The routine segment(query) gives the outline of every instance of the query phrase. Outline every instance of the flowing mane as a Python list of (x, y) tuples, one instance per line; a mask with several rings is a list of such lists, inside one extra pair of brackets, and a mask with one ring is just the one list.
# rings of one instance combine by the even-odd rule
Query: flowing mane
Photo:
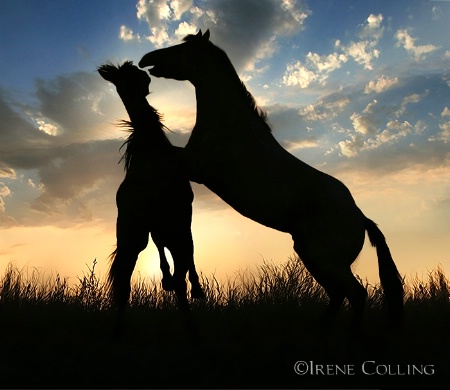
[[(208, 41), (207, 44), (209, 49), (213, 49), (214, 53), (221, 56), (221, 62), (234, 72), (238, 78), (240, 83), (240, 87), (246, 99), (251, 110), (255, 112), (263, 121), (267, 123), (267, 113), (258, 106), (254, 97), (248, 90), (245, 85), (240, 79), (237, 73), (227, 55), (222, 49), (212, 43), (213, 42)], [(184, 42), (201, 42), (203, 38), (196, 35), (191, 34), (186, 36), (181, 40)], [(271, 128), (267, 125), (267, 130), (271, 133)]]
[(158, 120), (152, 123), (153, 127), (152, 131), (143, 131), (137, 130), (131, 121), (124, 120), (120, 120), (117, 125), (129, 133), (129, 134), (119, 149), (121, 150), (125, 147), (125, 150), (118, 163), (124, 162), (124, 168), (126, 172), (129, 170), (133, 156), (140, 153), (144, 153), (151, 154), (155, 149), (155, 145), (159, 144), (161, 147), (168, 146), (172, 146), (165, 133), (168, 128), (160, 122), (161, 116), (155, 109), (154, 113)]

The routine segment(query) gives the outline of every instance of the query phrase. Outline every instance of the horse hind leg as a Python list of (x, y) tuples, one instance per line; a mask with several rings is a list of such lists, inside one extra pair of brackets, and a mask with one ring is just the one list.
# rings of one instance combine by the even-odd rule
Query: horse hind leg
[(117, 316), (113, 331), (113, 337), (118, 340), (122, 337), (124, 329), (124, 321), (125, 309), (128, 303), (131, 290), (130, 282), (132, 274), (137, 258), (137, 254), (133, 255), (119, 248), (117, 248), (111, 256), (112, 262), (108, 276), (108, 286), (109, 294), (117, 311)]
[(174, 289), (174, 283), (172, 275), (170, 271), (170, 267), (166, 256), (164, 251), (164, 247), (160, 245), (156, 245), (159, 253), (160, 259), (160, 268), (162, 272), (163, 276), (161, 281), (163, 290), (168, 291), (173, 291)]
[(329, 298), (329, 303), (323, 319), (324, 324), (329, 325), (336, 316), (346, 297), (352, 306), (354, 323), (357, 324), (361, 323), (363, 315), (367, 294), (365, 288), (360, 284), (351, 271), (350, 266), (345, 263), (332, 260), (337, 258), (329, 252), (326, 257), (319, 255), (314, 256), (310, 253), (305, 253), (294, 246), (294, 248), (299, 255), (308, 270), (315, 279), (325, 290)]
[(203, 289), (200, 284), (198, 275), (195, 269), (195, 265), (193, 267), (189, 269), (189, 280), (191, 284), (191, 297), (197, 299), (203, 299), (205, 298), (205, 294)]

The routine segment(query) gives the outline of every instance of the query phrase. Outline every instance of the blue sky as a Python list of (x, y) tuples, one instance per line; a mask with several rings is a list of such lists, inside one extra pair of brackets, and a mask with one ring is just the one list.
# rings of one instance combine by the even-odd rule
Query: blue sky
[[(224, 49), (261, 107), (268, 112), (273, 132), (281, 144), (300, 159), (345, 181), (363, 212), (382, 226), (402, 273), (421, 272), (440, 263), (448, 267), (450, 192), (450, 57), (449, 32), (450, 1), (339, 1), (249, 0), (205, 1), (180, 0), (40, 1), (2, 0), (0, 4), (0, 175), (0, 268), (12, 261), (46, 267), (63, 267), (61, 272), (76, 273), (95, 256), (103, 265), (114, 243), (115, 191), (123, 177), (119, 149), (124, 135), (113, 123), (127, 116), (114, 89), (96, 74), (96, 67), (109, 59), (116, 63), (128, 59), (137, 62), (147, 51), (178, 43), (184, 35), (209, 28), (212, 42)], [(257, 225), (241, 217), (202, 186), (194, 185), (195, 195), (193, 228), (199, 269), (226, 272), (259, 263), (262, 257), (279, 262), (294, 252), (289, 237)], [(161, 113), (172, 132), (169, 136), (173, 143), (184, 146), (195, 119), (195, 94), (189, 83), (152, 79), (150, 101)], [(375, 279), (374, 255), (369, 247), (359, 259), (357, 272)], [(158, 269), (152, 246), (142, 257), (143, 271)], [(60, 261), (61, 251), (67, 252), (64, 266)], [(228, 251), (216, 251), (225, 245)]]

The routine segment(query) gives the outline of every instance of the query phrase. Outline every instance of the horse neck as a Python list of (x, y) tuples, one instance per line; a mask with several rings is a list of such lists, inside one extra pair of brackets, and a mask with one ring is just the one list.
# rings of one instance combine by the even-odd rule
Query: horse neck
[(133, 131), (140, 136), (147, 138), (146, 148), (152, 148), (156, 150), (161, 150), (161, 148), (166, 148), (171, 146), (167, 140), (163, 131), (163, 125), (161, 124), (159, 116), (155, 109), (150, 105), (145, 97), (122, 92), (123, 91), (118, 91), (119, 94), (126, 109), (133, 127)]
[(238, 117), (242, 122), (247, 114), (253, 114), (250, 106), (246, 104), (248, 100), (246, 96), (246, 92), (236, 72), (231, 68), (223, 71), (217, 70), (210, 72), (205, 72), (199, 80), (194, 85), (196, 89), (197, 109), (196, 127), (205, 124), (208, 128), (214, 123), (222, 126), (228, 123), (234, 123)]

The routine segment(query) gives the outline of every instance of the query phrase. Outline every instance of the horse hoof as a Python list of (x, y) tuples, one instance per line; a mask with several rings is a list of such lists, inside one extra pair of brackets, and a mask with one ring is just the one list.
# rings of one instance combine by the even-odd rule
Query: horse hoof
[(200, 286), (196, 286), (198, 287), (192, 287), (191, 290), (191, 297), (197, 299), (203, 299), (205, 298), (205, 294), (203, 290)]
[(163, 290), (168, 291), (173, 291), (174, 289), (174, 283), (172, 278), (163, 278), (162, 280), (162, 284)]

